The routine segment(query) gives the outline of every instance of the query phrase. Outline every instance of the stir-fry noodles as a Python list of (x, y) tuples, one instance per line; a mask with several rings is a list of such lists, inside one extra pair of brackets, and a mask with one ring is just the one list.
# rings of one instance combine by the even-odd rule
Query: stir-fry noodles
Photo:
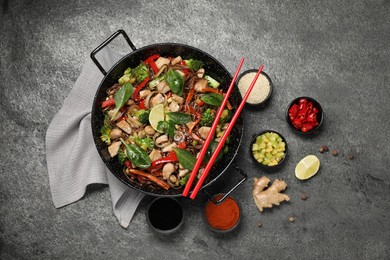
[[(199, 60), (184, 60), (180, 57), (161, 57), (157, 54), (141, 62), (137, 67), (126, 69), (122, 77), (111, 87), (106, 91), (107, 96), (100, 106), (105, 116), (104, 124), (101, 130), (101, 139), (107, 144), (109, 153), (112, 158), (116, 157), (123, 166), (123, 173), (132, 181), (142, 186), (147, 185), (157, 189), (181, 188), (185, 185), (212, 124), (217, 110), (222, 102), (224, 93), (220, 87), (220, 83), (208, 75), (204, 68), (203, 62)], [(229, 102), (224, 110), (218, 124), (213, 141), (208, 148), (208, 152), (203, 162), (205, 164), (209, 159), (232, 116), (232, 107)], [(228, 140), (219, 159), (228, 151)], [(202, 174), (202, 166), (198, 174)]]

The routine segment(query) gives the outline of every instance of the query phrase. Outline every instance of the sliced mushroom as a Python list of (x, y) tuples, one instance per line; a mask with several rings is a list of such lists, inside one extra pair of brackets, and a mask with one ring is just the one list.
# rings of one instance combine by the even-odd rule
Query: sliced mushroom
[(139, 96), (141, 99), (145, 99), (151, 92), (150, 90), (143, 90), (139, 92)]
[(163, 57), (159, 57), (155, 62), (156, 65), (159, 70), (163, 65), (168, 65), (170, 63), (170, 59)]
[(159, 104), (163, 104), (165, 101), (165, 97), (161, 94), (160, 93), (158, 94), (152, 98), (150, 104), (151, 102), (151, 107), (153, 107)]
[(114, 140), (119, 138), (119, 136), (120, 138), (122, 134), (122, 130), (118, 128), (115, 128), (111, 130), (110, 135), (110, 139)]
[(117, 155), (120, 147), (121, 145), (121, 141), (118, 141), (113, 143), (108, 147), (108, 151), (111, 157), (113, 157)]
[(169, 106), (169, 108), (168, 106), (169, 111), (174, 112), (178, 112), (180, 110), (180, 106), (176, 101), (172, 101)]
[(147, 135), (149, 136), (153, 136), (155, 134), (155, 130), (149, 125), (147, 125), (144, 130)]
[(203, 92), (205, 88), (206, 88), (208, 84), (207, 80), (202, 78), (202, 79), (199, 80), (195, 83), (194, 88), (196, 92)]
[(173, 148), (176, 148), (177, 146), (177, 144), (176, 143), (172, 143), (166, 146), (162, 149), (162, 152), (169, 152), (173, 150)]
[(184, 102), (184, 98), (179, 96), (175, 94), (172, 94), (172, 97), (171, 97), (173, 101), (175, 101), (179, 104), (183, 104)]
[(132, 129), (130, 125), (124, 120), (122, 120), (120, 121), (115, 125), (124, 131), (128, 134), (131, 134), (132, 133)]
[(162, 155), (160, 150), (155, 149), (154, 148), (150, 154), (149, 155), (149, 159), (150, 157), (151, 161), (154, 161), (159, 159), (162, 158)]
[(172, 163), (169, 163), (165, 164), (162, 170), (163, 178), (163, 179), (167, 180), (170, 176), (175, 170), (175, 165)]
[(171, 63), (173, 65), (174, 65), (181, 62), (182, 61), (182, 57), (180, 56), (178, 56), (172, 60)]
[(203, 77), (205, 73), (205, 72), (204, 68), (199, 69), (196, 73), (197, 77), (199, 78), (203, 78)]
[(159, 93), (163, 93), (164, 94), (170, 91), (171, 90), (169, 86), (166, 81), (164, 81), (160, 82), (157, 86), (157, 89)]
[(163, 135), (161, 136), (157, 138), (156, 137), (155, 144), (158, 147), (164, 147), (168, 145), (168, 137), (167, 135)]
[(198, 132), (200, 136), (202, 139), (206, 139), (209, 133), (211, 128), (206, 126), (201, 126), (203, 127), (199, 128)]

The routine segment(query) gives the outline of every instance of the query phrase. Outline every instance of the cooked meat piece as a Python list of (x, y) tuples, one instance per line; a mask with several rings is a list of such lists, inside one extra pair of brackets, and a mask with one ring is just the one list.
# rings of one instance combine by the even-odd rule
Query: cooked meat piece
[(198, 132), (200, 136), (202, 139), (206, 139), (211, 129), (212, 128), (205, 126), (201, 126), (203, 127), (199, 128)]
[(160, 93), (158, 94), (151, 99), (151, 103), (152, 107), (157, 106), (155, 105), (161, 104), (165, 102), (165, 97), (161, 94)]
[(159, 70), (163, 65), (168, 65), (170, 62), (171, 61), (167, 58), (161, 57), (159, 57), (155, 62), (156, 65)]
[(121, 141), (118, 141), (113, 143), (108, 147), (108, 151), (111, 157), (113, 157), (117, 155), (120, 147), (121, 145)]
[(170, 91), (171, 89), (170, 90), (169, 86), (166, 81), (164, 81), (160, 82), (157, 86), (157, 89), (159, 93), (163, 93), (164, 94)]
[(180, 56), (178, 56), (172, 60), (171, 63), (173, 65), (174, 65), (181, 62), (182, 61), (182, 57)]
[(196, 92), (203, 92), (204, 88), (206, 88), (208, 84), (206, 79), (201, 79), (195, 83), (194, 87)]
[(119, 138), (119, 136), (120, 138), (122, 134), (122, 130), (118, 128), (115, 128), (111, 130), (110, 135), (110, 139), (114, 140)]
[(119, 121), (117, 124), (116, 122), (116, 126), (123, 130), (124, 131), (128, 134), (131, 134), (132, 133), (132, 129), (130, 125), (124, 120)]

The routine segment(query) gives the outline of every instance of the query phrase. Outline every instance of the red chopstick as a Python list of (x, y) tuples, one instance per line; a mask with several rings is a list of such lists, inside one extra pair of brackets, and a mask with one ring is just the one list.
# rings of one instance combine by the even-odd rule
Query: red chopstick
[(219, 109), (218, 110), (212, 125), (209, 133), (205, 141), (197, 159), (193, 169), (187, 182), (183, 192), (182, 194), (185, 198), (188, 194), (191, 188), (193, 182), (196, 176), (200, 166), (202, 162), (207, 151), (208, 147), (212, 140), (217, 126), (225, 106), (230, 95), (233, 89), (234, 85), (244, 61), (244, 58), (242, 58), (238, 66), (231, 83), (225, 96)]
[(257, 73), (247, 91), (244, 96), (242, 101), (239, 106), (223, 135), (220, 140), (206, 167), (200, 178), (197, 183), (193, 191), (190, 196), (191, 199), (195, 199), (201, 187), (209, 172), (212, 167), (214, 162), (218, 156), (220, 151), (223, 147), (226, 140), (234, 126), (250, 94), (257, 80), (257, 79), (261, 72), (264, 66), (262, 65), (261, 64)]

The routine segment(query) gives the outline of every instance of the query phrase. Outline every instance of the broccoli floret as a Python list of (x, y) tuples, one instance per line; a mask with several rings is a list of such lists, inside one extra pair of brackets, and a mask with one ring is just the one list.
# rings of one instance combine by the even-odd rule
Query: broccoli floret
[(146, 138), (135, 138), (134, 140), (136, 144), (140, 147), (145, 150), (150, 149), (148, 150), (152, 150), (154, 146), (154, 140), (148, 137)]
[(137, 111), (133, 114), (137, 117), (138, 117), (139, 121), (143, 124), (148, 124), (149, 122), (149, 115), (150, 111), (148, 110), (142, 109)]
[(139, 83), (143, 81), (143, 80), (149, 76), (149, 70), (147, 66), (143, 63), (142, 63), (134, 69), (134, 75), (136, 79), (137, 83)]
[(211, 126), (214, 120), (215, 116), (211, 109), (209, 107), (202, 115), (200, 123), (203, 126)]
[(128, 158), (124, 150), (123, 149), (119, 149), (118, 152), (118, 159), (121, 164), (124, 164), (125, 161), (129, 159)]
[(124, 71), (124, 75), (128, 74), (129, 76), (131, 74), (132, 70), (130, 67), (128, 68)]
[(220, 85), (220, 83), (211, 77), (207, 75), (204, 77), (207, 81), (209, 86), (210, 86), (214, 88), (218, 88)]
[(195, 71), (196, 71), (203, 67), (204, 65), (204, 63), (202, 61), (190, 59), (191, 60), (185, 60), (186, 66), (190, 68)]
[(101, 130), (100, 128), (101, 137), (100, 135), (101, 140), (105, 142), (108, 145), (112, 144), (111, 143), (110, 135), (111, 129), (111, 127), (109, 126), (102, 126)]
[(221, 115), (221, 117), (219, 123), (221, 124), (228, 123), (230, 120), (232, 116), (232, 112), (230, 110), (226, 109), (224, 109)]

